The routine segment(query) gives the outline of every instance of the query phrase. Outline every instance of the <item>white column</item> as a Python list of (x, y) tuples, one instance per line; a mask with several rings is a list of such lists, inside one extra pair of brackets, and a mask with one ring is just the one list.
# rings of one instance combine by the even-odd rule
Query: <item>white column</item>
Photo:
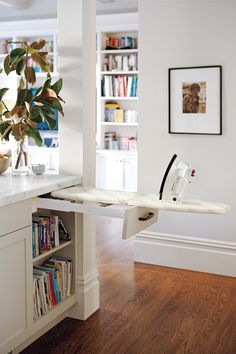
[[(64, 0), (58, 0), (58, 21), (59, 71), (64, 80), (63, 95), (66, 101), (65, 110), (65, 117), (60, 120), (59, 131), (60, 153), (60, 173), (83, 175), (83, 184), (91, 187), (95, 185), (95, 126), (96, 96), (96, 0), (71, 0), (69, 3)], [(78, 245), (78, 281), (77, 285), (78, 295), (78, 303), (71, 309), (70, 316), (76, 318), (85, 319), (98, 309), (99, 305), (99, 287), (98, 276), (96, 266), (96, 236), (95, 221), (93, 217), (76, 214)]]

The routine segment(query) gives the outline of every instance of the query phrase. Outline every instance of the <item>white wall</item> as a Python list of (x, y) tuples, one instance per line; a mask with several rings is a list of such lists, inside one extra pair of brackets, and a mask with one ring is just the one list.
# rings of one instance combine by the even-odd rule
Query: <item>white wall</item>
[[(189, 192), (188, 197), (228, 203), (232, 210), (223, 216), (217, 216), (163, 212), (160, 213), (159, 222), (152, 230), (162, 233), (194, 236), (221, 240), (236, 241), (236, 204), (234, 183), (236, 179), (236, 137), (235, 94), (236, 70), (235, 60), (236, 56), (235, 38), (236, 34), (236, 1), (162, 1), (140, 0), (139, 7), (139, 46), (140, 50), (139, 61), (139, 97), (140, 122), (139, 131), (139, 192), (157, 192), (166, 166), (173, 153), (177, 153), (185, 160), (193, 165), (197, 171), (197, 177)], [(195, 66), (199, 65), (223, 65), (223, 136), (215, 136), (168, 135), (168, 67)]]
[(0, 5), (0, 22), (7, 21), (24, 20), (41, 19), (52, 18), (56, 18), (57, 16), (57, 0), (32, 0), (32, 2), (29, 8), (21, 9), (12, 8), (8, 6)]
[[(95, 121), (96, 53), (96, 5), (95, 0), (70, 0), (70, 4), (64, 0), (58, 0), (58, 38), (59, 72), (64, 81), (63, 90), (63, 97), (66, 102), (64, 111), (66, 116), (59, 121), (60, 167), (60, 173), (79, 175), (83, 176), (83, 185), (93, 187), (95, 183)], [(71, 311), (70, 316), (81, 319), (85, 319), (98, 309), (99, 305), (99, 287), (98, 276), (96, 268), (96, 233), (94, 216), (76, 214), (76, 218), (78, 235), (78, 277), (77, 281), (78, 295), (78, 303)]]

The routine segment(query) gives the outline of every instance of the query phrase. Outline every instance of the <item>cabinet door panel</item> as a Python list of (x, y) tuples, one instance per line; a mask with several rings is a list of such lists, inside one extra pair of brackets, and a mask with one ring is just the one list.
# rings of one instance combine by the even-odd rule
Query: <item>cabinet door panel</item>
[(31, 226), (10, 234), (6, 236), (0, 237), (0, 279), (1, 283), (0, 302), (0, 315), (1, 319), (0, 324), (0, 353), (4, 353), (8, 351), (18, 343), (18, 340), (22, 338), (26, 333), (29, 323), (29, 307), (31, 303), (32, 291), (32, 269), (30, 261), (31, 255)]
[(135, 157), (125, 157), (124, 162), (124, 190), (133, 192), (137, 191), (137, 158)]
[(123, 178), (124, 171), (124, 167), (123, 158), (114, 156), (97, 156), (97, 187), (100, 188), (110, 189), (117, 190), (123, 190), (124, 176)]
[(32, 220), (31, 207), (31, 199), (29, 199), (21, 202), (1, 207), (0, 212), (0, 236), (10, 233), (14, 231), (25, 227), (31, 225)]

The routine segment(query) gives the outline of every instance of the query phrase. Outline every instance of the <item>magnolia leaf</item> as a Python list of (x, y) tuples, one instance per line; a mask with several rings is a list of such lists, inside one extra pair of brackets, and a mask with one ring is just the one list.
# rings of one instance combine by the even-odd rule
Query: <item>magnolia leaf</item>
[(9, 59), (10, 61), (10, 59), (9, 55), (7, 55), (4, 60), (4, 70), (7, 75), (9, 75), (9, 74), (12, 70), (10, 66)]
[(9, 137), (10, 131), (9, 126), (11, 129), (11, 125), (9, 123), (5, 122), (1, 122), (0, 125), (0, 135), (2, 139), (4, 135), (5, 140), (9, 141)]
[(38, 52), (40, 50), (36, 49), (35, 49), (30, 46), (28, 48), (28, 53), (30, 54), (34, 54)]
[(42, 115), (44, 119), (47, 123), (51, 131), (53, 131), (56, 125), (56, 120), (52, 118), (52, 117), (42, 110), (41, 111)]
[(1, 117), (3, 113), (5, 108), (3, 104), (0, 102), (0, 115)]
[(48, 72), (47, 78), (44, 83), (42, 87), (42, 91), (43, 91), (48, 88), (50, 88), (51, 82), (51, 77), (49, 73)]
[(59, 96), (57, 96), (59, 100), (63, 102), (64, 103), (66, 103), (64, 99), (63, 99)]
[(25, 64), (24, 58), (20, 59), (17, 63), (16, 68), (16, 73), (19, 75), (21, 75), (22, 72)]
[(33, 85), (36, 81), (36, 77), (35, 72), (33, 67), (26, 67), (24, 72), (26, 80)]
[(21, 77), (19, 84), (19, 88), (17, 89), (21, 90), (24, 90), (26, 86), (25, 83), (24, 79)]
[(28, 123), (31, 127), (36, 128), (37, 124), (36, 122), (31, 120), (32, 119), (28, 119), (27, 121), (27, 125)]
[(30, 113), (30, 107), (31, 107), (28, 102), (25, 101), (25, 106), (27, 111)]
[(42, 91), (42, 87), (39, 87), (33, 95), (33, 97), (35, 97), (39, 95), (39, 93), (40, 95)]
[(10, 111), (11, 116), (17, 115), (20, 119), (23, 115), (24, 117), (25, 111), (25, 107), (20, 105), (19, 106), (15, 106), (11, 111), (11, 113)]
[(51, 106), (55, 109), (60, 112), (64, 110), (63, 109), (60, 102), (58, 101), (60, 100), (51, 100), (50, 103)]
[(26, 50), (23, 48), (16, 48), (12, 50), (9, 55), (10, 60), (10, 64), (18, 57), (19, 59), (26, 54)]
[(58, 95), (62, 88), (63, 82), (63, 81), (64, 80), (60, 79), (56, 81), (51, 87), (52, 90)]
[(32, 127), (29, 124), (28, 126), (28, 134), (33, 140), (34, 138), (35, 143), (39, 146), (42, 146), (43, 142), (43, 141), (37, 129)]
[(38, 64), (44, 72), (50, 71), (50, 64), (48, 63), (47, 56), (45, 54), (47, 53), (43, 53), (39, 52), (37, 53), (31, 55), (31, 56), (34, 62)]
[(18, 89), (17, 104), (15, 105), (24, 105), (25, 101), (29, 103), (32, 101), (33, 96), (31, 90), (24, 89), (22, 90)]
[(54, 91), (54, 90), (48, 88), (44, 90), (43, 91), (41, 95), (42, 98), (47, 98), (45, 99), (53, 98), (57, 99), (57, 95)]
[(12, 134), (16, 140), (18, 140), (22, 138), (21, 132), (20, 125), (18, 122), (17, 124), (13, 124), (12, 127)]
[(8, 90), (8, 88), (3, 88), (1, 89), (0, 90), (0, 102), (1, 102), (3, 97)]
[(39, 50), (43, 48), (45, 46), (46, 42), (44, 39), (39, 39), (39, 41), (35, 41), (31, 43), (29, 48), (31, 48)]

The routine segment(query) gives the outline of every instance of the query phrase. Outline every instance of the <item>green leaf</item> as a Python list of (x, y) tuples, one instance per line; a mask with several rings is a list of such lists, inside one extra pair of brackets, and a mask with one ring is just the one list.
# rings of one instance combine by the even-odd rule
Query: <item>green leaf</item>
[(9, 141), (9, 137), (11, 130), (9, 127), (10, 127), (10, 124), (5, 122), (1, 123), (0, 124), (0, 135), (1, 137), (4, 136), (4, 139), (7, 141)]
[(17, 48), (13, 49), (10, 53), (9, 57), (10, 59), (10, 65), (12, 61), (16, 59), (14, 58), (18, 58), (16, 57), (20, 58), (26, 54), (26, 50), (23, 48)]
[(30, 113), (29, 118), (37, 123), (41, 123), (43, 122), (42, 118), (40, 114), (40, 109), (36, 107), (31, 107), (30, 109)]
[(5, 94), (9, 89), (7, 88), (4, 88), (0, 89), (0, 102), (1, 102), (3, 97)]
[(42, 86), (42, 91), (43, 91), (48, 88), (50, 87), (51, 83), (51, 78), (52, 80), (50, 73), (49, 74), (48, 72), (47, 77)]
[(23, 70), (25, 62), (23, 57), (22, 59), (20, 59), (17, 63), (16, 68), (16, 72), (18, 75), (22, 75), (21, 74)]
[(43, 142), (42, 138), (41, 138), (40, 134), (37, 129), (34, 128), (30, 126), (28, 126), (28, 133), (29, 137), (31, 137), (35, 142), (38, 146), (42, 146)]
[(53, 131), (56, 125), (56, 120), (49, 115), (41, 109), (41, 113), (44, 119), (47, 123), (51, 131)]
[(63, 81), (64, 80), (60, 79), (56, 81), (51, 87), (52, 90), (58, 95), (62, 88), (63, 82)]
[(31, 103), (33, 96), (31, 90), (24, 89), (22, 90), (18, 90), (17, 103), (15, 104), (20, 105), (24, 105), (24, 103), (25, 101), (29, 103)]
[(9, 74), (12, 70), (10, 66), (9, 61), (10, 60), (9, 55), (7, 55), (4, 60), (4, 70), (7, 75), (9, 75)]

